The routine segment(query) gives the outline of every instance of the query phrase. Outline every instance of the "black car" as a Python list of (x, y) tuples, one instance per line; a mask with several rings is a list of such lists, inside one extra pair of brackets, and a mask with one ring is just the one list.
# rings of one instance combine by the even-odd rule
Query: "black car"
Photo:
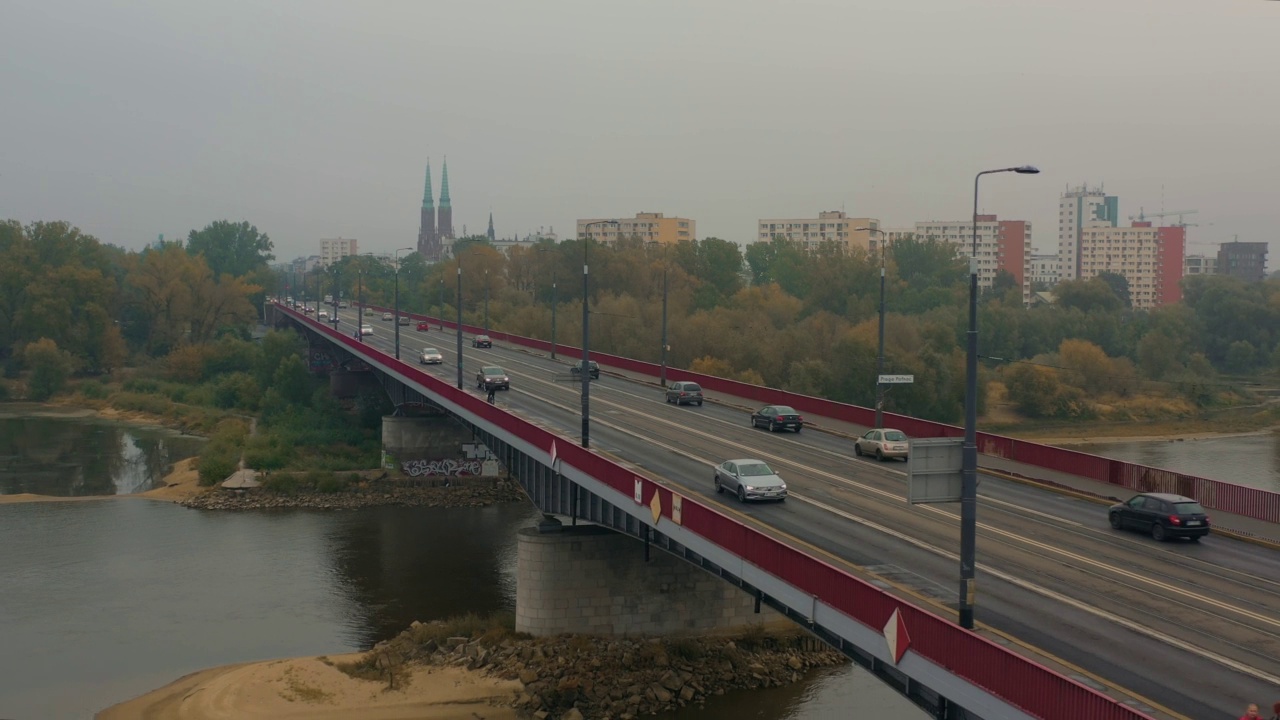
[(703, 399), (702, 388), (697, 383), (684, 381), (673, 382), (666, 390), (666, 402), (679, 405), (688, 404), (695, 404), (699, 406), (703, 405)]
[(751, 416), (752, 427), (765, 427), (772, 432), (781, 429), (791, 429), (798, 433), (802, 430), (803, 419), (796, 410), (788, 406), (766, 406), (754, 412)]
[(1134, 529), (1151, 535), (1154, 540), (1161, 541), (1170, 538), (1187, 537), (1196, 542), (1210, 532), (1210, 521), (1202, 506), (1193, 499), (1179, 495), (1166, 493), (1144, 493), (1135, 496), (1126, 502), (1114, 505), (1109, 509), (1109, 522), (1113, 529)]
[[(588, 362), (588, 368), (591, 379), (599, 379), (600, 375), (600, 371), (598, 363), (592, 360)], [(581, 364), (580, 362), (570, 367), (570, 373), (577, 378), (581, 373)]]
[(492, 339), (487, 335), (476, 335), (473, 339), (472, 346), (478, 348), (492, 348)]
[(489, 390), (510, 390), (510, 385), (509, 376), (501, 367), (493, 366), (482, 367), (476, 376), (478, 389)]

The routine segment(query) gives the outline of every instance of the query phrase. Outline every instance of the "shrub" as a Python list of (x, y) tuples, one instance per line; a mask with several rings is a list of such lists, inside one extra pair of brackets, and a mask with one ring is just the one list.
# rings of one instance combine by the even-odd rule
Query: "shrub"
[(340, 477), (333, 473), (325, 473), (315, 484), (315, 489), (321, 493), (335, 493), (345, 491), (349, 482), (344, 478)]
[(8, 383), (0, 381), (0, 401), (8, 400), (11, 395), (11, 391)]
[(246, 466), (260, 470), (275, 470), (287, 467), (293, 455), (293, 447), (275, 436), (267, 435), (259, 435), (248, 439), (244, 454)]
[(148, 378), (130, 378), (124, 382), (122, 387), (126, 391), (138, 393), (154, 393), (158, 391), (159, 387), (158, 381)]
[(197, 462), (199, 485), (204, 486), (211, 486), (226, 479), (238, 469), (238, 458), (226, 448), (217, 447), (212, 443), (208, 443), (202, 452)]
[(258, 408), (258, 399), (261, 393), (256, 382), (252, 376), (244, 372), (235, 372), (219, 379), (213, 388), (213, 405), (224, 409), (237, 408), (247, 410), (254, 410)]
[(168, 398), (157, 395), (132, 392), (120, 392), (111, 397), (111, 401), (114, 406), (123, 410), (129, 410), (156, 415), (165, 415), (171, 412), (174, 404)]
[(206, 379), (206, 367), (209, 358), (212, 354), (212, 348), (205, 344), (189, 344), (175, 349), (165, 358), (166, 376), (172, 380), (185, 383), (197, 383)]
[(46, 400), (63, 389), (73, 368), (73, 360), (70, 354), (60, 349), (52, 339), (43, 338), (26, 346), (23, 353), (25, 364), (33, 370), (28, 385), (28, 393), (32, 400)]
[(271, 473), (265, 477), (261, 485), (265, 490), (279, 494), (290, 495), (295, 494), (302, 483), (296, 474), (288, 473)]
[(110, 394), (108, 389), (103, 383), (95, 381), (81, 382), (77, 387), (78, 391), (87, 398), (96, 399), (106, 399)]

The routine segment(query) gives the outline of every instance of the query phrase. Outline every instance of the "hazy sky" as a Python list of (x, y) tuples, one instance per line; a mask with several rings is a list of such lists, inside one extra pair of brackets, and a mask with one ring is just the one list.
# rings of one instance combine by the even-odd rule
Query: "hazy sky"
[(1280, 266), (1280, 3), (1261, 0), (679, 0), (225, 1), (0, 0), (0, 218), (70, 221), (107, 242), (137, 249), (161, 233), (172, 239), (217, 219), (248, 220), (270, 235), (282, 260), (317, 252), (320, 237), (357, 237), (363, 250), (384, 251), (415, 244), (425, 162), (431, 159), (437, 195), (441, 161), (449, 159), (456, 231), (482, 232), (492, 209), (499, 236), (551, 226), (564, 238), (578, 216), (611, 217), (652, 210), (696, 219), (699, 235), (750, 242), (760, 217), (806, 217), (828, 208), (877, 217), (888, 227), (970, 215), (975, 171), (1031, 162), (1044, 174), (985, 178), (981, 206), (1004, 218), (1033, 220), (1035, 246), (1056, 251), (1056, 198), (1067, 185), (1104, 183), (1127, 214), (1194, 208), (1191, 252), (1231, 238), (1272, 241), (1269, 269)]

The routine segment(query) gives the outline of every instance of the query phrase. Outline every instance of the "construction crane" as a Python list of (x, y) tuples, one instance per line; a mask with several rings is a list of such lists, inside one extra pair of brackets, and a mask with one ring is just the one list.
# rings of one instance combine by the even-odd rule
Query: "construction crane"
[(1191, 210), (1171, 211), (1147, 214), (1141, 207), (1140, 212), (1138, 216), (1129, 216), (1130, 221), (1144, 221), (1148, 218), (1159, 218), (1177, 216), (1179, 221), (1174, 225), (1186, 225), (1183, 221), (1183, 216), (1199, 213), (1198, 210)]

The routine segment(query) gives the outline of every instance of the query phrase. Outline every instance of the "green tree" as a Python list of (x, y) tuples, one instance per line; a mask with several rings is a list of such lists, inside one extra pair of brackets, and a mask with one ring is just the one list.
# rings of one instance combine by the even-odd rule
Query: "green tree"
[(200, 231), (191, 230), (186, 241), (189, 254), (203, 256), (214, 277), (226, 275), (241, 277), (267, 265), (275, 257), (272, 253), (273, 245), (268, 236), (246, 221), (237, 223), (221, 220), (210, 224)]
[(1124, 276), (1116, 273), (1108, 272), (1101, 272), (1096, 275), (1096, 278), (1106, 284), (1120, 301), (1123, 307), (1128, 308), (1132, 307), (1132, 303), (1128, 279)]
[(1238, 340), (1231, 343), (1228, 348), (1225, 359), (1225, 367), (1229, 373), (1246, 374), (1251, 372), (1255, 369), (1257, 361), (1257, 350), (1250, 342), (1243, 340)]
[(1086, 313), (1096, 310), (1111, 312), (1118, 310), (1123, 306), (1123, 302), (1106, 282), (1098, 278), (1091, 279), (1067, 280), (1059, 282), (1054, 288), (1056, 303), (1061, 309), (1076, 309)]
[(52, 339), (42, 338), (27, 345), (24, 351), (24, 359), (26, 364), (32, 371), (28, 386), (30, 399), (40, 401), (46, 400), (62, 390), (73, 369), (73, 360), (70, 354), (60, 349)]

